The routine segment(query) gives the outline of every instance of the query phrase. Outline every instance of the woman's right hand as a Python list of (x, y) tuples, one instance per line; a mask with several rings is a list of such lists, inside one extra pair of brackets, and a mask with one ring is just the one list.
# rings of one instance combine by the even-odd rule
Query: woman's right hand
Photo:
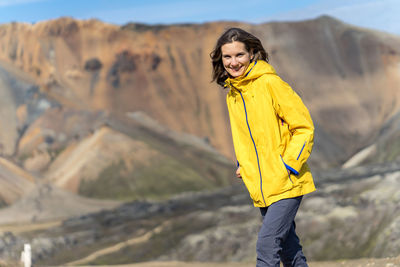
[(242, 177), (240, 173), (240, 166), (239, 166), (236, 171), (236, 175), (238, 179), (241, 179)]

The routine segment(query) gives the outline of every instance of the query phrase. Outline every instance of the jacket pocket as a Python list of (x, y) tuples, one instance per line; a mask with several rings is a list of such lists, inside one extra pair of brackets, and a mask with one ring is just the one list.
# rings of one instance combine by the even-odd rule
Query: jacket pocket
[(282, 193), (292, 189), (294, 186), (294, 184), (290, 177), (288, 172), (281, 158), (279, 153), (276, 151), (275, 153), (271, 153), (269, 159), (265, 161), (265, 167), (264, 169), (265, 173), (265, 177), (263, 177), (263, 188), (265, 193), (264, 195), (272, 196), (273, 195), (278, 195)]
[(287, 174), (287, 176), (291, 183), (294, 184), (292, 179), (291, 178), (290, 172), (287, 168), (285, 163), (282, 157), (282, 155), (279, 155), (281, 164), (286, 172)]

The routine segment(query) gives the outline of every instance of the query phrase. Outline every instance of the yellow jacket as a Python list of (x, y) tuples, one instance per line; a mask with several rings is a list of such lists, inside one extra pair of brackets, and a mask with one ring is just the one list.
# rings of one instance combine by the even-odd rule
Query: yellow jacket
[(296, 197), (315, 191), (312, 175), (306, 162), (312, 150), (314, 127), (309, 112), (297, 94), (292, 90), (290, 86), (279, 77), (271, 65), (264, 61), (260, 60), (250, 64), (244, 75), (236, 78), (227, 78), (225, 86), (231, 88), (226, 98), (227, 102), (235, 151), (242, 178), (256, 207), (265, 207), (281, 199)]

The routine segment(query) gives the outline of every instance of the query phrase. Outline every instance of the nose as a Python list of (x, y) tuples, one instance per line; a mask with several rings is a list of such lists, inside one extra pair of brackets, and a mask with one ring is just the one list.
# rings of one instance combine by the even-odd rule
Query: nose
[(235, 65), (234, 66), (238, 64), (238, 61), (236, 57), (232, 57), (231, 64), (231, 65)]

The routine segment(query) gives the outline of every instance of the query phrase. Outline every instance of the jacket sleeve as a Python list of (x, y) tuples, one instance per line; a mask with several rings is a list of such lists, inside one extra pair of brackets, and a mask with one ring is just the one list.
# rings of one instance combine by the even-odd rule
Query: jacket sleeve
[(313, 146), (314, 132), (314, 126), (309, 111), (303, 103), (301, 99), (292, 88), (277, 75), (269, 75), (268, 84), (273, 101), (273, 105), (277, 115), (287, 123), (291, 134), (291, 138), (282, 157), (287, 169), (291, 171), (293, 174), (298, 175), (302, 166), (307, 160), (310, 155)]

